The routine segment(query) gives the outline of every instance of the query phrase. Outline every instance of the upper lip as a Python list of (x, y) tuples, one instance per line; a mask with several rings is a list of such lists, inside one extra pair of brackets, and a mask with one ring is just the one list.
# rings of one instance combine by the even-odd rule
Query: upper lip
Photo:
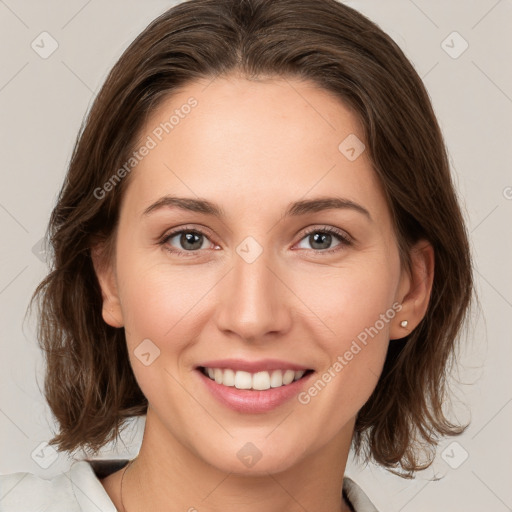
[(280, 370), (286, 370), (290, 369), (296, 371), (311, 369), (309, 367), (281, 360), (273, 359), (266, 359), (251, 361), (240, 359), (223, 359), (221, 360), (216, 360), (206, 361), (197, 366), (199, 367), (229, 369), (236, 371), (244, 371), (254, 373), (261, 371)]

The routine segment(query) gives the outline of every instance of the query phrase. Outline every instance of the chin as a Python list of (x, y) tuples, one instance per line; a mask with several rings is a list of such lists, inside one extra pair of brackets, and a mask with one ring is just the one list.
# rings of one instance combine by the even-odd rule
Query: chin
[(304, 455), (304, 448), (287, 436), (287, 443), (283, 437), (276, 436), (272, 439), (265, 431), (265, 435), (255, 436), (243, 436), (235, 437), (224, 443), (208, 440), (209, 447), (205, 450), (198, 449), (197, 453), (208, 463), (221, 471), (246, 476), (266, 476), (270, 473), (279, 473), (287, 470), (299, 462), (299, 457)]

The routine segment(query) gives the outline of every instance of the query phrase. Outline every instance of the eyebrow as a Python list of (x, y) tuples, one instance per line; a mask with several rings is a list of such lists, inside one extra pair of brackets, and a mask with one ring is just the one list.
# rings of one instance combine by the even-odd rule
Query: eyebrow
[[(337, 197), (320, 197), (312, 199), (296, 201), (290, 204), (285, 213), (284, 217), (295, 217), (308, 214), (331, 209), (352, 210), (362, 214), (373, 222), (372, 218), (369, 211), (361, 205), (349, 199)], [(165, 208), (177, 208), (186, 211), (190, 211), (200, 213), (217, 217), (222, 219), (226, 217), (224, 210), (219, 206), (207, 200), (190, 198), (178, 197), (170, 195), (166, 195), (157, 200), (144, 210), (142, 216), (146, 216), (158, 210)]]

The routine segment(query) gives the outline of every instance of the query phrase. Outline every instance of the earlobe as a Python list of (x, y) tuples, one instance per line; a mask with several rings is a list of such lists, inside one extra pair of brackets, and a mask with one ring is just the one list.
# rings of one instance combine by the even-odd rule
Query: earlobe
[(411, 266), (410, 273), (404, 268), (399, 289), (399, 295), (397, 298), (401, 304), (402, 308), (395, 318), (395, 323), (391, 326), (390, 333), (390, 339), (400, 339), (411, 333), (421, 321), (425, 315), (429, 305), (433, 282), (435, 254), (432, 246), (427, 240), (422, 240), (412, 247), (410, 252)]
[(114, 271), (112, 263), (105, 258), (103, 247), (99, 244), (91, 248), (91, 257), (96, 275), (101, 288), (102, 298), (102, 315), (104, 322), (113, 327), (119, 328), (124, 326), (122, 313)]

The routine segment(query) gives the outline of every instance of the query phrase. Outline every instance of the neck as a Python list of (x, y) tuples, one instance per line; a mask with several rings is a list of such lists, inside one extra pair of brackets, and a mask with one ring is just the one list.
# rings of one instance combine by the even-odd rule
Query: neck
[(195, 454), (191, 447), (185, 446), (169, 433), (149, 408), (143, 440), (139, 454), (124, 474), (123, 495), (125, 512), (136, 512), (140, 510), (165, 510), (171, 502), (174, 510), (220, 512), (255, 512), (264, 507), (267, 512), (314, 510), (318, 512), (349, 512), (349, 506), (342, 500), (341, 493), (344, 473), (353, 431), (353, 422), (337, 436), (330, 441), (317, 452), (304, 457), (291, 467), (276, 473), (265, 472), (258, 475), (239, 474), (222, 470), (209, 464)]

